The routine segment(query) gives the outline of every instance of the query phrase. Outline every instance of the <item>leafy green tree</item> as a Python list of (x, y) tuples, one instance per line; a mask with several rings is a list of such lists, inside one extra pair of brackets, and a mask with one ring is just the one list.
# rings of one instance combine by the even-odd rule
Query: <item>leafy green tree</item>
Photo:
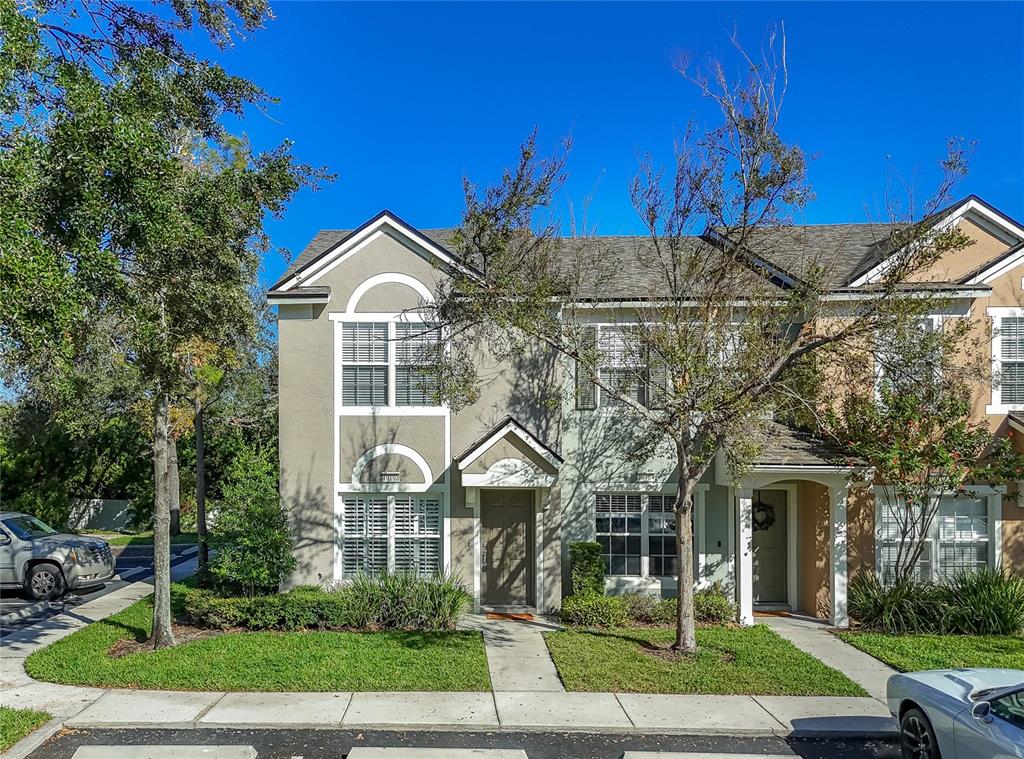
[(218, 550), (211, 566), (211, 573), (215, 583), (225, 590), (250, 595), (276, 591), (283, 580), (294, 570), (296, 563), (292, 550), (290, 524), (279, 495), (277, 456), (255, 448), (246, 448), (232, 462), (228, 471), (214, 531), (218, 542)]
[(223, 130), (220, 118), (268, 100), (258, 87), (189, 52), (179, 43), (183, 32), (202, 27), (218, 45), (228, 45), (239, 30), (257, 28), (270, 11), (263, 0), (187, 1), (147, 9), (108, 0), (67, 1), (19, 8), (10, 0), (0, 0), (0, 99), (4, 103), (0, 163), (0, 359), (6, 382), (15, 387), (34, 383), (55, 398), (74, 398), (73, 369), (83, 344), (92, 341), (102, 324), (108, 352), (137, 373), (139, 392), (136, 406), (150, 430), (154, 488), (155, 592), (152, 643), (157, 648), (174, 643), (170, 623), (169, 572), (170, 512), (176, 486), (173, 408), (192, 389), (179, 360), (182, 346), (199, 339), (232, 346), (256, 331), (251, 294), (262, 252), (270, 246), (262, 225), (266, 215), (279, 215), (300, 186), (316, 183), (324, 174), (294, 161), (288, 144), (258, 156)]
[[(772, 415), (788, 405), (804, 405), (808, 400), (794, 379), (812, 358), (838, 354), (869, 340), (879, 330), (929, 312), (928, 298), (904, 298), (905, 285), (942, 256), (965, 244), (959, 232), (936, 233), (920, 218), (893, 218), (878, 234), (888, 237), (895, 259), (877, 287), (866, 289), (861, 299), (838, 306), (830, 298), (826, 272), (839, 250), (813, 252), (795, 261), (792, 255), (792, 221), (812, 196), (802, 149), (780, 137), (779, 122), (786, 80), (785, 45), (769, 44), (764, 60), (752, 60), (738, 47), (746, 75), (735, 82), (713, 61), (708, 76), (682, 71), (719, 110), (721, 122), (704, 131), (692, 126), (677, 147), (674, 170), (667, 174), (645, 159), (630, 189), (633, 204), (648, 234), (631, 256), (596, 240), (560, 239), (549, 209), (564, 176), (565, 155), (540, 159), (533, 137), (523, 145), (518, 163), (494, 186), (481, 191), (466, 182), (466, 210), (454, 246), (474, 269), (454, 272), (434, 308), (444, 338), (436, 352), (438, 393), (457, 405), (474, 400), (479, 379), (474, 353), (484, 347), (499, 359), (513, 361), (536, 345), (560, 358), (584, 397), (595, 388), (618, 407), (619, 422), (606, 428), (637, 461), (647, 461), (655, 451), (676, 462), (675, 522), (678, 591), (675, 650), (694, 652), (692, 511), (697, 485), (718, 455), (726, 456), (737, 474), (748, 466), (765, 437)], [(950, 188), (965, 169), (966, 153), (955, 140), (942, 164), (943, 182), (924, 208), (926, 215), (948, 202)], [(600, 307), (601, 320), (621, 326), (616, 346), (599, 346), (588, 323)], [(644, 272), (648, 283), (626, 303), (617, 302), (623, 270)], [(756, 261), (786, 262), (795, 280), (781, 286), (758, 268)], [(617, 355), (613, 372), (603, 358), (613, 350)]]

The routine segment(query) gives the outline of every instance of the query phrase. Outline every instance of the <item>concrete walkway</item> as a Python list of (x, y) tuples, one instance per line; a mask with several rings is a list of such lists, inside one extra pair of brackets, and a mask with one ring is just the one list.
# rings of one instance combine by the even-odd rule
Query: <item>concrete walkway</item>
[(756, 618), (758, 622), (763, 622), (796, 646), (834, 669), (838, 670), (863, 687), (874, 698), (886, 704), (886, 681), (896, 670), (843, 641), (830, 633), (828, 624), (808, 617), (770, 615)]
[(564, 688), (543, 638), (544, 631), (557, 630), (559, 626), (537, 618), (531, 621), (489, 619), (483, 614), (467, 617), (459, 626), (464, 629), (476, 629), (481, 631), (484, 639), (492, 690), (496, 692), (513, 691), (564, 692)]
[[(0, 644), (0, 700), (5, 706), (41, 709), (57, 717), (48, 729), (67, 728), (380, 728), (454, 730), (548, 730), (682, 734), (875, 736), (894, 734), (895, 725), (884, 704), (873, 698), (834, 698), (631, 694), (564, 692), (541, 636), (548, 624), (469, 618), (463, 626), (481, 629), (485, 638), (493, 692), (242, 693), (154, 691), (76, 687), (34, 681), (24, 672), (24, 660), (30, 653), (130, 605), (152, 592), (149, 582), (138, 582), (7, 637)], [(876, 668), (865, 668), (849, 647), (816, 627), (776, 618), (773, 627), (802, 647), (876, 691), (881, 677)], [(173, 567), (172, 574), (178, 580), (194, 571), (194, 562)]]

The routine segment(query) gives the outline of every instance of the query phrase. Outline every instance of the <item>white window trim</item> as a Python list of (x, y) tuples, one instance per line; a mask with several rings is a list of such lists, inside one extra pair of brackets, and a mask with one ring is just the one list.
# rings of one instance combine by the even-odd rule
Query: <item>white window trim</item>
[(986, 406), (985, 413), (992, 415), (1005, 414), (1011, 411), (1017, 411), (1024, 410), (1024, 404), (1003, 404), (1001, 396), (1001, 388), (997, 379), (1000, 372), (1002, 361), (1002, 355), (999, 328), (1003, 317), (1024, 317), (1024, 308), (1016, 307), (990, 307), (985, 310), (987, 315), (992, 318), (991, 356), (993, 376), (991, 386), (991, 403)]
[[(930, 314), (920, 317), (920, 321), (926, 321), (930, 323), (930, 330), (933, 332), (938, 332), (942, 330), (944, 323), (945, 316), (941, 314)], [(874, 389), (876, 401), (881, 399), (882, 369), (881, 362), (876, 360), (874, 370)], [(876, 341), (880, 339), (880, 334), (876, 333)]]
[[(593, 483), (588, 493), (590, 517), (589, 524), (590, 539), (596, 541), (596, 495), (601, 494), (639, 494), (641, 498), (641, 575), (605, 575), (606, 589), (613, 592), (640, 592), (657, 589), (676, 590), (678, 583), (674, 576), (650, 575), (648, 495), (676, 495), (677, 489), (673, 483), (666, 484), (659, 488), (656, 484), (634, 482), (612, 483)], [(706, 497), (711, 485), (702, 483), (697, 485), (694, 495), (693, 514), (694, 583), (696, 590), (711, 586), (706, 574), (706, 566), (704, 556), (706, 544)]]
[[(438, 566), (441, 571), (445, 571), (446, 500), (442, 488), (433, 488), (428, 490), (407, 494), (403, 491), (390, 490), (383, 496), (387, 502), (387, 536), (372, 536), (378, 539), (384, 537), (387, 542), (387, 569), (390, 574), (396, 572), (396, 546), (399, 539), (408, 538), (437, 540)], [(409, 535), (397, 535), (396, 530), (396, 510), (395, 505), (397, 497), (410, 497), (418, 500), (423, 499), (438, 500), (438, 532)], [(338, 546), (335, 555), (334, 581), (344, 582), (352, 578), (344, 574), (344, 543), (346, 539), (360, 539), (369, 540), (369, 536), (346, 535), (344, 528), (344, 512), (343, 507), (337, 516), (336, 532)], [(346, 491), (338, 494), (342, 507), (346, 498), (354, 498), (369, 499), (374, 497), (374, 493), (363, 491)], [(383, 491), (374, 491), (379, 499)]]
[[(966, 488), (964, 494), (932, 492), (930, 498), (959, 496), (970, 499), (986, 499), (988, 527), (988, 567), (999, 568), (1002, 563), (1002, 499), (1006, 490), (1005, 486), (974, 486)], [(882, 543), (881, 536), (883, 509), (886, 508), (885, 487), (876, 485), (873, 490), (875, 504), (874, 517), (875, 575), (881, 577), (882, 565)], [(929, 558), (933, 579), (937, 576), (940, 565), (939, 556), (938, 521), (939, 515), (937, 512), (930, 527), (934, 534), (929, 536), (931, 551)]]

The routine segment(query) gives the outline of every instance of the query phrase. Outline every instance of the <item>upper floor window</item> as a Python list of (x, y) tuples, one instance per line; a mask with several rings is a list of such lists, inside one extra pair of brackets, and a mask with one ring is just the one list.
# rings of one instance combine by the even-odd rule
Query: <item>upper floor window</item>
[(1024, 309), (1016, 308), (988, 308), (988, 313), (993, 319), (992, 359), (993, 363), (992, 402), (986, 410), (989, 413), (1004, 413), (1011, 410), (1024, 410)]
[(341, 338), (342, 384), (342, 405), (362, 407), (383, 406), (425, 406), (434, 405), (433, 397), (434, 389), (430, 371), (431, 351), (439, 342), (435, 324), (413, 321), (409, 322), (343, 322)]
[(649, 398), (651, 377), (647, 366), (648, 362), (641, 343), (633, 338), (629, 327), (606, 325), (587, 327), (586, 340), (597, 349), (599, 359), (596, 372), (602, 388), (587, 371), (577, 363), (577, 409), (594, 409), (600, 407), (612, 408), (626, 405), (623, 396), (646, 406)]

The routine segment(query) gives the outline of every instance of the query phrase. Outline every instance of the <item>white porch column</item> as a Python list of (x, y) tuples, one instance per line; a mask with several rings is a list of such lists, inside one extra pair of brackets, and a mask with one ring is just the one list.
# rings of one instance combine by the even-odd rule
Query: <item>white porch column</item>
[(847, 503), (848, 487), (844, 485), (830, 488), (830, 514), (829, 553), (831, 572), (830, 613), (830, 623), (837, 627), (847, 627), (849, 623), (847, 599), (848, 563), (847, 528)]
[(737, 514), (736, 523), (736, 589), (739, 611), (738, 620), (741, 625), (750, 625), (754, 624), (753, 611), (752, 570), (752, 505), (753, 491), (749, 488), (741, 488), (736, 491)]
[(465, 487), (466, 507), (472, 511), (473, 517), (473, 598), (474, 612), (479, 614), (481, 602), (481, 565), (482, 551), (480, 517), (480, 502), (479, 497), (480, 489), (475, 487)]

